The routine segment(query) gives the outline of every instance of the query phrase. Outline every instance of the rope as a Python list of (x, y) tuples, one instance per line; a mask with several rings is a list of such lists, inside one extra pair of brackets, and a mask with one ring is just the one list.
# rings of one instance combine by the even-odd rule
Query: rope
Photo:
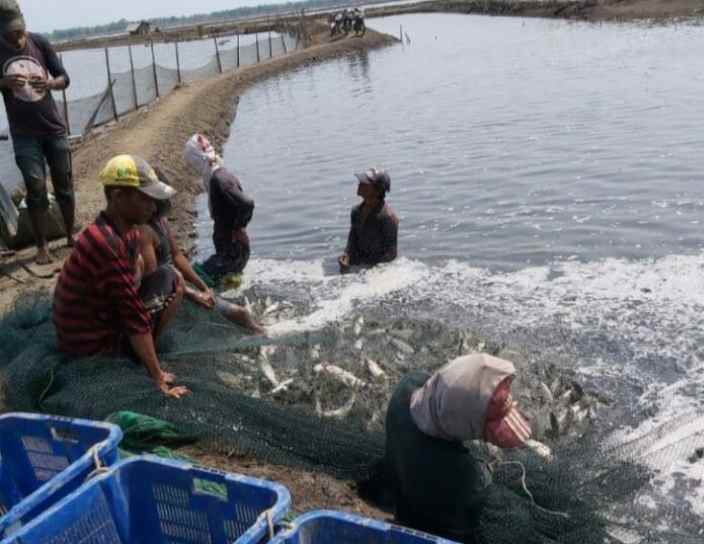
[(264, 519), (266, 519), (268, 531), (269, 540), (273, 539), (275, 535), (275, 531), (272, 514), (272, 510), (269, 509), (261, 513), (257, 520), (257, 524)]
[(90, 450), (92, 455), (93, 461), (95, 468), (92, 472), (90, 472), (86, 478), (86, 481), (89, 481), (99, 475), (109, 472), (109, 468), (103, 465), (99, 457), (99, 447), (103, 444), (97, 444)]
[(522, 487), (525, 493), (530, 499), (532, 504), (538, 509), (550, 515), (553, 515), (569, 519), (570, 515), (564, 512), (554, 511), (544, 508), (537, 504), (532, 493), (530, 491), (527, 486), (526, 479), (526, 470), (524, 464), (518, 461), (504, 461), (497, 464), (489, 464), (493, 471), (493, 466), (510, 465), (516, 465), (520, 467), (522, 472), (521, 481)]

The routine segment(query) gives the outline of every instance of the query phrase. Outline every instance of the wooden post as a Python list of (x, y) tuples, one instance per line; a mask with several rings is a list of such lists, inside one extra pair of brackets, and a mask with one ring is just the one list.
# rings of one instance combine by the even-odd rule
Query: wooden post
[(282, 43), (283, 51), (284, 49), (284, 54), (287, 54), (287, 48), (285, 40), (283, 33), (280, 35)]
[(269, 58), (271, 58), (273, 57), (272, 44), (271, 31), (268, 32), (269, 51)]
[(216, 35), (213, 39), (215, 47), (218, 69), (219, 73), (223, 74), (223, 70), (222, 63)]
[(400, 27), (400, 40), (403, 44), (403, 28), (401, 24)]
[(138, 99), (136, 79), (131, 44), (128, 44), (128, 50), (130, 65), (131, 76), (132, 82), (133, 95), (135, 107), (135, 109), (139, 109), (139, 103)]
[[(114, 117), (117, 122), (118, 119), (118, 115), (114, 93), (113, 86), (111, 83), (109, 87), (111, 103), (113, 110)], [(109, 50), (107, 47), (104, 49), (105, 53), (106, 65), (108, 82), (113, 81), (110, 67), (109, 54)]]
[(91, 115), (85, 127), (84, 127), (82, 135), (84, 138), (89, 134), (93, 127), (98, 114), (100, 110), (110, 94), (112, 93), (112, 88), (116, 80), (109, 80), (108, 85), (99, 102), (97, 106)]
[(180, 63), (179, 42), (175, 40), (175, 49), (176, 57), (177, 69), (177, 73), (178, 83), (181, 84), (182, 82), (182, 77)]
[(155, 57), (154, 45), (153, 40), (150, 42), (152, 61), (153, 72), (155, 87), (155, 92), (157, 99), (160, 96), (158, 80), (157, 69)]
[(240, 66), (240, 36), (239, 31), (236, 36), (237, 38), (237, 58), (236, 67), (239, 68)]
[(260, 61), (260, 53), (258, 37), (258, 33), (255, 33), (256, 44), (256, 48), (257, 62), (258, 64)]
[[(63, 106), (64, 112), (64, 118), (66, 125), (67, 133), (69, 137), (71, 134), (70, 124), (69, 117), (69, 111), (66, 91), (65, 87), (62, 91)], [(61, 54), (59, 57), (62, 65), (63, 65), (63, 59)]]

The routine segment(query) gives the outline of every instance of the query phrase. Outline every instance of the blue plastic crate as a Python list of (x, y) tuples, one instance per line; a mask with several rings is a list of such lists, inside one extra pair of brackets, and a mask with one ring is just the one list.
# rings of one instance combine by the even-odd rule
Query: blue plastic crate
[(286, 488), (278, 484), (194, 466), (186, 463), (161, 459), (153, 456), (142, 456), (120, 461), (109, 473), (96, 477), (9, 538), (1, 544), (230, 544), (255, 544), (269, 538), (269, 518), (273, 525), (285, 516), (290, 505), (290, 495)]
[(426, 544), (455, 544), (454, 542), (438, 537), (392, 525), (387, 523), (343, 513), (331, 511), (314, 511), (296, 518), (289, 528), (275, 537), (269, 544)]
[(115, 425), (84, 420), (34, 414), (12, 413), (0, 416), (0, 540), (25, 524), (83, 484), (87, 477), (95, 468), (95, 457), (102, 465), (109, 466), (118, 461), (117, 446), (122, 437), (122, 431)]

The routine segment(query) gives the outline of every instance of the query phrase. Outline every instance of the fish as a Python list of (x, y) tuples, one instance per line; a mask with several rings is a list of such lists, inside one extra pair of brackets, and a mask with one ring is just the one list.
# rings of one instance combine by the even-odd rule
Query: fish
[(321, 346), (319, 345), (315, 345), (310, 348), (309, 353), (309, 357), (313, 360), (319, 360), (320, 358), (320, 350)]
[(287, 379), (277, 385), (270, 393), (271, 395), (275, 395), (279, 393), (288, 391), (289, 386), (294, 382), (294, 379)]
[(360, 352), (363, 348), (364, 342), (364, 340), (360, 338), (355, 342), (354, 347), (356, 350), (360, 350)]
[(330, 375), (349, 387), (354, 387), (361, 388), (367, 385), (364, 381), (358, 378), (351, 373), (337, 366), (326, 363), (321, 363), (323, 364), (316, 365), (313, 370), (317, 375), (324, 372)]
[(361, 315), (355, 322), (353, 331), (354, 331), (355, 336), (360, 336), (361, 333), (363, 328), (364, 323), (364, 319)]
[(280, 383), (273, 368), (267, 358), (263, 357), (259, 360), (260, 369), (264, 376), (271, 384), (274, 388), (278, 387)]
[(228, 386), (237, 388), (240, 387), (240, 379), (236, 375), (226, 372), (219, 371), (215, 373), (223, 383)]
[(388, 376), (383, 369), (374, 361), (370, 359), (366, 359), (365, 363), (368, 371), (371, 376), (376, 379), (386, 378)]
[(554, 397), (550, 389), (544, 382), (540, 382), (539, 386), (542, 394), (546, 402), (551, 404), (554, 403)]
[(270, 314), (277, 311), (281, 306), (282, 305), (278, 302), (274, 303), (266, 306), (262, 314), (262, 317)]
[(324, 411), (317, 394), (315, 398), (315, 410), (318, 417), (325, 418), (334, 418), (341, 419), (346, 417), (352, 410), (356, 401), (356, 393), (353, 393), (351, 397), (346, 404), (339, 408), (334, 410)]
[(527, 441), (525, 445), (532, 451), (542, 458), (549, 462), (553, 461), (553, 457), (552, 450), (548, 446), (536, 440), (531, 439)]
[(405, 341), (408, 342), (415, 335), (415, 331), (412, 329), (394, 329), (389, 332), (390, 335)]
[(402, 340), (397, 338), (393, 337), (390, 339), (390, 343), (399, 350), (399, 351), (409, 355), (415, 353), (415, 349), (410, 345)]

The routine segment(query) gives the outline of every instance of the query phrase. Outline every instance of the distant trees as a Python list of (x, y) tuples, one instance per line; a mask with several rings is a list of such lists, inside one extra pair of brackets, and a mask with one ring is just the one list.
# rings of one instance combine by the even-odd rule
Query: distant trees
[[(268, 4), (262, 4), (255, 6), (247, 6), (204, 14), (177, 17), (173, 16), (152, 19), (148, 21), (164, 30), (170, 27), (213, 22), (229, 19), (257, 16), (275, 15), (302, 9), (310, 10), (328, 8), (345, 4), (345, 0), (304, 0), (306, 1)], [(76, 27), (60, 30), (56, 30), (47, 36), (53, 41), (58, 41), (125, 32), (130, 22), (123, 18), (118, 21), (103, 25)], [(374, 0), (366, 2), (351, 0), (346, 4), (374, 3)], [(384, 0), (376, 0), (380, 2)]]

